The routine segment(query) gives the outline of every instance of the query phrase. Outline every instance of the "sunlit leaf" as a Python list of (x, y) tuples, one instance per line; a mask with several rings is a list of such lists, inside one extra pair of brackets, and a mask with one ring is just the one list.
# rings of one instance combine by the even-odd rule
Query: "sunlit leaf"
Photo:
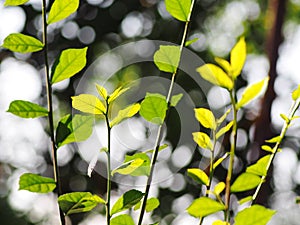
[(243, 93), (241, 98), (238, 102), (237, 104), (237, 108), (240, 108), (244, 106), (248, 103), (254, 99), (260, 94), (263, 89), (267, 84), (269, 79), (268, 77), (264, 79), (263, 80), (251, 85), (247, 87)]
[(267, 174), (267, 166), (270, 160), (271, 155), (266, 155), (260, 159), (254, 164), (250, 166), (247, 167), (246, 172), (249, 173), (255, 174), (261, 176), (266, 176)]
[(6, 111), (23, 118), (35, 118), (48, 115), (48, 110), (34, 103), (33, 103), (26, 101), (20, 100), (16, 100), (12, 102), (11, 102), (8, 110)]
[(72, 115), (68, 114), (60, 120), (56, 132), (56, 142), (58, 146), (59, 147), (64, 146), (63, 145), (75, 142), (78, 142), (86, 140), (92, 133), (93, 116), (87, 116), (76, 114), (72, 119)]
[(144, 163), (144, 160), (140, 158), (136, 158), (136, 159), (123, 163), (123, 164), (112, 171), (112, 176), (116, 173), (122, 174), (124, 175), (128, 175), (135, 171), (138, 168)]
[(55, 0), (50, 10), (47, 22), (49, 24), (57, 22), (68, 17), (73, 13), (76, 12), (79, 6), (79, 0)]
[(220, 220), (216, 220), (218, 221), (214, 221), (212, 225), (231, 225), (227, 222), (222, 221)]
[(253, 200), (253, 196), (248, 196), (244, 198), (240, 200), (239, 199), (239, 204), (244, 204), (245, 203)]
[(147, 93), (145, 99), (142, 101), (140, 111), (140, 115), (146, 120), (153, 123), (158, 124), (162, 124), (164, 121), (168, 107), (166, 99), (166, 97), (162, 95), (158, 94)]
[(227, 89), (230, 90), (233, 88), (234, 84), (230, 77), (219, 67), (213, 64), (206, 64), (198, 68), (197, 69), (198, 74), (199, 73), (202, 78), (208, 81), (213, 84)]
[(166, 0), (165, 2), (167, 11), (175, 18), (181, 21), (185, 22), (189, 20), (190, 13), (191, 9), (191, 0)]
[(207, 186), (209, 185), (209, 179), (207, 175), (203, 170), (196, 168), (191, 168), (187, 170), (187, 175), (190, 177), (196, 182), (200, 184), (203, 184)]
[(245, 191), (250, 190), (258, 186), (261, 181), (261, 178), (257, 175), (250, 173), (242, 173), (241, 175), (237, 177), (237, 178), (234, 182), (231, 187), (231, 192), (241, 192)]
[(219, 183), (215, 185), (214, 189), (214, 193), (217, 195), (220, 195), (223, 191), (225, 188), (225, 183), (223, 182), (219, 182)]
[(113, 206), (111, 211), (111, 215), (123, 211), (132, 207), (135, 205), (143, 198), (144, 195), (145, 194), (137, 190), (132, 189), (123, 194), (117, 201)]
[(189, 40), (185, 42), (185, 47), (187, 47), (192, 44), (198, 41), (199, 39), (200, 38), (195, 38), (190, 40)]
[(240, 39), (231, 51), (230, 58), (230, 62), (232, 70), (232, 74), (233, 78), (236, 78), (239, 74), (240, 76), (241, 72), (246, 60), (246, 44), (245, 39), (246, 38), (242, 37)]
[(106, 112), (106, 108), (103, 104), (96, 96), (88, 94), (80, 94), (79, 96), (75, 96), (71, 97), (72, 99), (72, 107), (82, 112), (98, 115), (101, 115), (105, 113)]
[(222, 67), (227, 74), (231, 74), (232, 73), (232, 69), (230, 64), (227, 60), (217, 57), (215, 57), (215, 61)]
[(70, 193), (64, 194), (60, 196), (59, 195), (58, 202), (61, 209), (66, 215), (90, 211), (94, 208), (99, 204), (105, 204), (105, 200), (100, 197), (96, 195), (94, 195), (89, 192), (74, 192)]
[(183, 96), (183, 94), (179, 93), (181, 94), (174, 95), (172, 96), (170, 104), (172, 107), (176, 107), (176, 106), (179, 102)]
[[(158, 199), (153, 197), (154, 198), (151, 198), (147, 199), (146, 206), (145, 210), (147, 211), (145, 212), (150, 212), (156, 209), (160, 204), (159, 200)], [(140, 209), (141, 205), (141, 202), (139, 202), (139, 203), (135, 205), (134, 210), (136, 210)]]
[(53, 191), (56, 187), (56, 183), (54, 179), (46, 177), (43, 177), (36, 174), (26, 173), (22, 175), (21, 176), (19, 182), (19, 190), (26, 190), (31, 192), (42, 193), (48, 193)]
[(30, 0), (6, 0), (4, 4), (4, 6), (15, 6), (22, 5), (28, 2)]
[(263, 150), (271, 153), (275, 153), (274, 152), (273, 148), (267, 145), (262, 145), (261, 148)]
[(31, 36), (26, 35), (19, 33), (14, 33), (12, 34), (11, 34), (4, 39), (2, 47), (14, 52), (25, 53), (35, 52), (39, 51), (43, 49), (44, 45), (42, 42), (35, 38)]
[(147, 154), (142, 152), (143, 153), (137, 153), (133, 155), (126, 155), (125, 158), (124, 163), (132, 161), (132, 160), (141, 159), (143, 160), (143, 162), (139, 167), (135, 168), (136, 169), (129, 174), (132, 176), (148, 176), (150, 173), (150, 163), (151, 161), (148, 155)]
[(229, 154), (227, 153), (225, 153), (223, 157), (219, 158), (213, 165), (214, 170), (218, 165), (219, 165), (227, 158)]
[(108, 100), (108, 104), (109, 104), (115, 101), (117, 98), (130, 89), (129, 87), (125, 88), (120, 87), (118, 88), (109, 96)]
[(217, 212), (225, 209), (225, 206), (222, 204), (210, 198), (206, 197), (202, 197), (193, 201), (191, 205), (187, 208), (188, 213), (193, 216), (199, 218), (204, 217)]
[(104, 87), (97, 84), (96, 83), (96, 88), (99, 94), (103, 99), (104, 100), (106, 100), (108, 96), (107, 91)]
[(118, 124), (124, 120), (124, 119), (132, 117), (140, 110), (140, 104), (138, 103), (131, 105), (122, 110), (119, 111), (117, 116), (110, 122), (110, 127), (112, 127)]
[(270, 221), (272, 217), (276, 212), (275, 210), (271, 210), (264, 207), (260, 205), (252, 205), (252, 206), (243, 210), (239, 212), (238, 213), (235, 218), (235, 225), (265, 225)]
[(174, 73), (176, 72), (179, 64), (180, 58), (180, 50), (179, 46), (167, 46), (161, 45), (159, 50), (155, 52), (154, 57), (154, 62), (159, 69), (160, 70), (165, 72)]
[(221, 117), (216, 120), (216, 121), (218, 125), (218, 126), (223, 123), (231, 111), (231, 108), (229, 108)]
[(280, 141), (281, 141), (282, 137), (280, 135), (275, 137), (274, 137), (268, 140), (265, 140), (265, 142), (270, 143), (276, 143)]
[(213, 148), (210, 138), (206, 133), (200, 132), (194, 132), (193, 134), (193, 138), (196, 143), (197, 143), (199, 147), (206, 149), (213, 150)]
[(110, 225), (135, 225), (133, 220), (132, 217), (126, 214), (121, 214), (123, 215), (119, 215), (115, 217), (110, 220)]
[(290, 119), (284, 114), (280, 114), (280, 116), (288, 125), (290, 123)]
[(203, 108), (196, 108), (195, 110), (194, 108), (195, 114), (195, 116), (197, 120), (201, 123), (201, 125), (207, 128), (214, 130), (216, 129), (216, 123), (215, 118), (213, 114), (209, 109)]
[(52, 77), (51, 81), (52, 83), (56, 83), (66, 79), (70, 78), (75, 75), (79, 72), (85, 67), (86, 63), (86, 61), (87, 47), (80, 49), (69, 49), (62, 51), (62, 52), (55, 63), (52, 69), (51, 77)]
[(295, 102), (298, 98), (299, 100), (300, 94), (300, 85), (298, 85), (297, 89), (295, 89), (292, 93), (292, 98)]
[(226, 126), (221, 128), (216, 134), (216, 139), (220, 139), (218, 138), (220, 137), (224, 134), (230, 130), (233, 125), (234, 121), (230, 121), (232, 122), (229, 122)]

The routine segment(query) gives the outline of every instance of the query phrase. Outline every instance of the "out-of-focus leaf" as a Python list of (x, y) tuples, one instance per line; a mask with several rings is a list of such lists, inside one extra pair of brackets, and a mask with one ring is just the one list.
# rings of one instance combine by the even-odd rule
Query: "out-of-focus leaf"
[(119, 111), (117, 116), (110, 122), (110, 127), (112, 127), (118, 124), (124, 120), (124, 119), (132, 117), (140, 110), (140, 104), (138, 103), (131, 105), (122, 110)]
[(115, 101), (117, 98), (130, 89), (129, 87), (126, 88), (120, 87), (116, 89), (108, 98), (108, 104), (109, 104)]
[(35, 118), (43, 116), (48, 116), (48, 110), (34, 103), (33, 103), (26, 101), (20, 100), (16, 100), (12, 102), (11, 102), (8, 110), (6, 111), (23, 118)]
[(295, 102), (298, 98), (299, 100), (300, 94), (300, 85), (298, 85), (297, 89), (295, 89), (292, 93), (292, 98)]
[(179, 102), (183, 96), (183, 94), (179, 93), (181, 94), (179, 94), (172, 96), (170, 104), (172, 107), (176, 107), (176, 106)]
[(21, 176), (19, 180), (19, 190), (26, 190), (31, 192), (42, 193), (47, 193), (51, 192), (56, 188), (56, 184), (55, 180), (51, 178), (45, 177), (35, 174), (30, 173), (26, 173), (22, 175)]

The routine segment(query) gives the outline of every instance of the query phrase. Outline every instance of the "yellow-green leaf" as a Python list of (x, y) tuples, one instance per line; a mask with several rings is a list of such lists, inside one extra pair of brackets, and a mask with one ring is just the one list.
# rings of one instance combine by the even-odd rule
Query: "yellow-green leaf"
[(218, 121), (216, 121), (218, 126), (223, 123), (231, 111), (231, 108), (229, 108), (221, 117), (216, 120)]
[(16, 100), (12, 102), (11, 102), (8, 110), (6, 111), (23, 118), (35, 118), (48, 115), (48, 110), (34, 103), (27, 101), (20, 100)]
[(187, 209), (188, 213), (193, 216), (197, 218), (201, 218), (225, 209), (225, 206), (222, 204), (210, 198), (206, 197), (200, 197), (192, 202), (192, 203)]
[(191, 177), (194, 181), (200, 184), (203, 184), (207, 186), (209, 185), (209, 179), (207, 175), (203, 170), (196, 168), (191, 168), (187, 170), (187, 175)]
[(209, 109), (203, 108), (196, 108), (197, 109), (194, 109), (196, 118), (201, 124), (202, 125), (207, 128), (214, 130), (216, 129), (216, 122), (215, 118), (213, 114)]
[(72, 99), (72, 107), (82, 112), (98, 115), (101, 115), (105, 113), (106, 111), (106, 109), (102, 102), (95, 96), (94, 95), (86, 94), (81, 94), (78, 96), (73, 96)]
[(261, 178), (257, 175), (250, 173), (246, 173), (248, 172), (244, 173), (243, 173), (239, 176), (237, 178), (234, 182), (231, 187), (231, 191), (234, 192), (241, 192), (250, 190), (258, 186), (261, 181)]
[(198, 38), (194, 38), (194, 39), (186, 41), (185, 43), (185, 47), (187, 47), (192, 44), (198, 41), (200, 39)]
[(194, 132), (193, 134), (193, 138), (196, 143), (197, 143), (199, 147), (206, 149), (213, 150), (213, 148), (210, 138), (206, 133), (200, 132)]
[(280, 116), (288, 125), (290, 123), (290, 119), (284, 114), (280, 114)]
[(179, 64), (180, 58), (180, 47), (178, 46), (167, 46), (161, 45), (158, 51), (155, 52), (154, 57), (154, 62), (158, 68), (160, 70), (165, 72), (174, 73), (176, 72)]
[(262, 144), (261, 149), (268, 152), (274, 153), (274, 152), (273, 148), (267, 145), (263, 145)]
[(219, 182), (219, 183), (215, 185), (214, 189), (214, 193), (217, 195), (220, 195), (225, 188), (225, 183), (223, 182)]
[(255, 174), (261, 176), (266, 176), (267, 174), (267, 166), (270, 160), (271, 155), (266, 155), (260, 159), (254, 164), (250, 166), (247, 167), (246, 172), (249, 173)]
[(228, 157), (229, 153), (226, 153), (222, 156), (224, 157), (219, 158), (213, 165), (214, 170), (218, 165), (219, 165)]
[(112, 127), (118, 124), (124, 120), (124, 119), (132, 117), (140, 110), (140, 105), (139, 103), (135, 103), (135, 104), (129, 106), (124, 109), (119, 111), (117, 116), (110, 122), (110, 127)]
[(244, 204), (245, 203), (253, 200), (253, 196), (248, 196), (244, 198), (240, 200), (239, 199), (239, 204)]
[(246, 38), (242, 37), (240, 39), (231, 51), (230, 57), (230, 61), (232, 70), (232, 75), (234, 79), (240, 74), (245, 63), (246, 57), (246, 44), (245, 39)]
[(22, 5), (28, 2), (30, 0), (6, 0), (4, 4), (4, 6), (15, 6)]
[(137, 169), (144, 164), (144, 160), (140, 158), (137, 158), (128, 162), (123, 163), (122, 165), (112, 171), (112, 176), (116, 173), (122, 174), (124, 175), (128, 175), (135, 171)]
[(78, 9), (79, 5), (79, 0), (55, 0), (50, 10), (48, 18), (47, 23), (50, 24), (54, 23), (66, 18), (76, 11)]
[(125, 158), (124, 163), (133, 161), (134, 160), (138, 159), (143, 160), (143, 163), (132, 171), (130, 174), (132, 176), (148, 176), (150, 173), (150, 165), (151, 161), (149, 157), (146, 153), (142, 152), (143, 153), (136, 153), (133, 155), (126, 155)]
[(197, 67), (197, 71), (203, 79), (204, 79), (215, 85), (225, 88), (231, 91), (234, 85), (234, 84), (231, 78), (219, 67), (213, 64), (206, 64), (202, 66), (198, 68)]
[(102, 100), (106, 100), (108, 96), (107, 91), (104, 87), (97, 84), (96, 85), (97, 92), (99, 93), (99, 95), (104, 99)]
[[(147, 199), (146, 206), (145, 210), (147, 211), (145, 212), (150, 212), (157, 208), (160, 204), (159, 200), (156, 198), (152, 197), (152, 198)], [(139, 203), (135, 205), (134, 210), (136, 210), (140, 209), (141, 205), (141, 202), (139, 202)]]
[(218, 220), (216, 221), (214, 221), (212, 225), (231, 225), (229, 223), (224, 221)]
[(110, 225), (135, 225), (134, 221), (133, 221), (132, 217), (126, 214), (121, 214), (123, 215), (119, 215), (115, 217), (110, 220)]
[(230, 130), (234, 122), (235, 121), (233, 121), (229, 122), (225, 127), (223, 127), (218, 131), (216, 135), (216, 139), (220, 139), (218, 138), (220, 137), (224, 134)]
[(118, 88), (109, 96), (108, 100), (108, 104), (112, 103), (114, 101), (121, 95), (130, 89), (128, 86), (128, 88), (124, 88), (120, 87)]
[(295, 102), (298, 98), (299, 100), (300, 94), (300, 85), (298, 85), (298, 88), (293, 91), (292, 94), (292, 98)]
[(279, 136), (277, 136), (265, 141), (265, 142), (270, 143), (276, 143), (282, 140), (282, 138), (279, 134)]
[(190, 14), (191, 12), (191, 0), (166, 0), (165, 2), (167, 11), (175, 18), (179, 20), (184, 22), (189, 21)]
[(56, 183), (54, 179), (46, 177), (43, 177), (36, 174), (26, 173), (22, 175), (21, 176), (19, 182), (19, 190), (26, 190), (31, 192), (40, 193), (47, 193), (51, 192), (55, 189), (56, 185)]
[(224, 69), (227, 74), (231, 74), (232, 73), (232, 69), (230, 64), (227, 60), (217, 57), (215, 57), (215, 61)]
[(180, 94), (174, 95), (173, 95), (171, 99), (170, 104), (172, 107), (176, 107), (176, 106), (179, 102), (183, 96), (183, 95), (181, 92)]

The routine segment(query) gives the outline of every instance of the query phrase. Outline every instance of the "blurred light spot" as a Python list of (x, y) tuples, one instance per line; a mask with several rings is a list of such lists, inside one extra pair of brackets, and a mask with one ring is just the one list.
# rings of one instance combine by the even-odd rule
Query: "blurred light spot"
[(100, 5), (101, 8), (106, 8), (110, 6), (111, 6), (114, 1), (115, 0), (106, 0), (102, 1), (102, 3)]
[(87, 186), (87, 182), (85, 178), (86, 177), (84, 177), (80, 175), (75, 175), (70, 178), (69, 186), (72, 191), (82, 191), (86, 190)]
[(170, 186), (170, 190), (176, 192), (182, 191), (185, 187), (186, 186), (186, 182), (184, 176), (181, 174), (178, 173), (174, 175), (172, 185)]
[(77, 33), (79, 29), (78, 24), (75, 22), (71, 21), (66, 23), (65, 23), (62, 28), (61, 32), (63, 37), (65, 37), (67, 39), (71, 40), (77, 37)]
[(104, 0), (87, 0), (88, 3), (92, 5), (101, 5), (99, 4), (103, 3)]
[(191, 160), (192, 156), (192, 151), (186, 146), (181, 146), (177, 148), (176, 148), (171, 156), (173, 165), (177, 167), (178, 168), (182, 168), (186, 166)]
[(53, 84), (52, 87), (53, 91), (60, 91), (65, 89), (69, 86), (70, 82), (70, 79), (65, 79), (67, 80), (64, 80), (60, 82)]
[(244, 73), (242, 73), (242, 75), (248, 82), (250, 84), (257, 82), (263, 79), (267, 76), (268, 76), (269, 70), (269, 63), (267, 58), (265, 57), (267, 56), (250, 54), (246, 56), (248, 57), (247, 58), (246, 63), (243, 69)]
[(207, 40), (204, 34), (202, 33), (196, 33), (192, 34), (189, 38), (189, 40), (193, 40), (193, 39), (197, 38), (198, 40), (192, 44), (191, 43), (191, 48), (196, 51), (200, 52), (206, 50), (207, 46)]
[(230, 98), (227, 91), (223, 88), (217, 87), (218, 86), (213, 86), (209, 91), (207, 97), (208, 102), (210, 107), (211, 107), (214, 109), (219, 109), (224, 107), (230, 102)]
[(192, 202), (193, 200), (193, 196), (189, 194), (186, 194), (182, 196), (177, 198), (173, 201), (172, 208), (172, 212), (176, 213), (174, 214), (179, 214), (185, 211)]
[(122, 32), (126, 37), (130, 38), (135, 37), (141, 35), (141, 34), (143, 30), (143, 18), (140, 13), (136, 12), (131, 12), (133, 13), (128, 14), (122, 22), (121, 24), (121, 28)]
[(173, 175), (166, 163), (161, 162), (163, 163), (158, 163), (155, 168), (154, 175), (153, 184), (157, 184), (162, 188), (168, 188), (172, 185), (173, 181)]
[(272, 122), (276, 127), (281, 128), (283, 124), (284, 121), (283, 120), (280, 116), (281, 113), (286, 114), (288, 113), (293, 101), (292, 102), (292, 98), (290, 98), (278, 96), (273, 102), (271, 110), (271, 116)]
[(73, 157), (74, 153), (68, 146), (69, 145), (65, 145), (65, 146), (60, 147), (58, 151), (58, 164), (59, 166), (63, 166), (70, 162), (70, 161)]
[(236, 147), (240, 149), (244, 149), (246, 147), (248, 140), (248, 136), (245, 130), (243, 129), (238, 129), (237, 134), (237, 140)]
[(96, 35), (95, 31), (92, 27), (88, 26), (84, 26), (86, 27), (81, 28), (78, 34), (78, 37), (80, 41), (84, 44), (91, 44), (95, 39)]
[(155, 46), (153, 42), (149, 41), (145, 42), (137, 42), (136, 46), (135, 44), (136, 53), (141, 57), (148, 58), (146, 57), (152, 56), (155, 50)]
[(172, 17), (166, 9), (165, 3), (164, 1), (160, 1), (157, 6), (158, 7), (158, 11), (162, 18), (167, 19), (173, 18)]

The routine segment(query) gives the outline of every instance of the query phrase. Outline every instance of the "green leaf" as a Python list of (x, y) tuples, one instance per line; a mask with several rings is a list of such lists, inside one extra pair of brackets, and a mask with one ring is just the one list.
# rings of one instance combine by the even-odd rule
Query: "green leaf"
[(47, 23), (50, 24), (57, 22), (64, 19), (68, 17), (73, 13), (76, 12), (79, 6), (79, 0), (55, 0), (50, 10), (48, 18)]
[[(153, 197), (154, 198), (151, 198), (147, 199), (146, 206), (146, 212), (150, 212), (156, 209), (160, 204), (160, 203), (158, 199)], [(141, 202), (139, 202), (139, 203), (135, 205), (134, 210), (136, 210), (140, 209), (141, 205)]]
[(105, 200), (96, 195), (94, 195), (89, 192), (71, 192), (73, 193), (69, 193), (59, 196), (58, 201), (59, 205), (63, 212), (67, 215), (84, 212), (90, 211), (94, 208), (99, 204), (105, 204)]
[(185, 22), (189, 21), (191, 10), (191, 0), (166, 0), (165, 2), (167, 11), (175, 18), (181, 21)]
[(297, 89), (295, 89), (292, 93), (292, 98), (295, 102), (298, 98), (299, 100), (300, 94), (300, 85), (298, 85)]
[(136, 159), (142, 159), (143, 161), (143, 163), (132, 172), (129, 174), (132, 176), (148, 176), (150, 173), (150, 164), (151, 160), (150, 159), (146, 153), (136, 153), (136, 154), (129, 156), (131, 155), (126, 155), (125, 158), (124, 163), (129, 162)]
[(231, 225), (229, 223), (224, 221), (218, 220), (216, 221), (214, 221), (212, 225)]
[(288, 125), (290, 123), (290, 119), (284, 114), (280, 114), (280, 116)]
[(264, 207), (260, 205), (252, 205), (252, 206), (243, 210), (239, 212), (238, 213), (235, 218), (235, 225), (265, 225), (269, 222), (272, 217), (276, 212), (275, 210), (271, 210)]
[(221, 193), (225, 188), (225, 183), (223, 182), (219, 182), (219, 183), (215, 185), (214, 190), (214, 192), (217, 196), (221, 194)]
[(216, 139), (220, 139), (218, 138), (220, 137), (224, 134), (230, 130), (234, 122), (235, 121), (232, 121), (230, 122), (224, 127), (219, 130), (216, 134)]
[(158, 68), (160, 70), (165, 72), (174, 73), (176, 72), (179, 64), (180, 58), (180, 47), (178, 46), (167, 46), (161, 45), (159, 50), (154, 54), (154, 62)]
[(145, 194), (137, 190), (132, 189), (123, 194), (117, 201), (113, 206), (111, 211), (111, 215), (112, 215), (130, 208), (137, 204), (143, 197), (144, 195)]
[(112, 127), (118, 124), (124, 120), (124, 119), (132, 117), (140, 110), (140, 104), (138, 103), (131, 105), (122, 110), (119, 111), (117, 116), (110, 122), (110, 127)]
[[(168, 144), (164, 144), (160, 146), (159, 147), (158, 152), (159, 152), (167, 148), (168, 146)], [(149, 149), (149, 150), (144, 151), (144, 153), (152, 153), (155, 151), (153, 149)]]
[(131, 216), (124, 214), (117, 216), (111, 219), (110, 224), (111, 225), (135, 225), (133, 220)]
[(200, 184), (203, 184), (207, 186), (209, 185), (209, 179), (207, 175), (203, 170), (196, 168), (191, 168), (187, 170), (187, 175), (191, 177), (194, 181)]
[(4, 4), (4, 6), (15, 6), (22, 5), (28, 2), (30, 0), (6, 0)]
[(181, 93), (173, 96), (172, 96), (170, 105), (173, 107), (177, 107), (176, 106), (179, 102), (183, 96), (183, 94)]
[(46, 177), (43, 177), (36, 174), (26, 173), (22, 175), (21, 174), (19, 181), (19, 190), (26, 190), (31, 192), (42, 193), (48, 193), (53, 191), (56, 187), (56, 183), (54, 179)]
[(214, 130), (216, 129), (216, 122), (215, 118), (213, 114), (209, 109), (203, 108), (196, 108), (198, 109), (194, 109), (196, 118), (201, 124), (202, 125), (207, 128)]
[(186, 41), (185, 43), (185, 47), (187, 47), (192, 44), (198, 41), (200, 39), (198, 38), (194, 38), (194, 39)]
[(225, 206), (222, 204), (210, 198), (206, 197), (200, 197), (192, 202), (192, 203), (187, 209), (188, 213), (193, 216), (199, 218), (204, 217), (217, 212), (220, 211), (225, 210)]
[(213, 64), (206, 64), (198, 68), (197, 69), (198, 74), (199, 73), (202, 78), (208, 81), (213, 84), (227, 89), (230, 90), (233, 88), (234, 84), (230, 77), (219, 67)]
[(96, 96), (88, 94), (80, 94), (79, 96), (75, 96), (71, 97), (72, 99), (72, 107), (82, 112), (98, 115), (102, 115), (106, 112), (106, 108), (103, 104)]
[(224, 157), (219, 158), (213, 165), (214, 170), (218, 165), (219, 165), (227, 158), (229, 154), (227, 153), (226, 153), (222, 156)]
[(263, 150), (271, 153), (275, 153), (274, 152), (273, 148), (267, 145), (262, 145), (261, 148)]
[(33, 103), (26, 101), (20, 100), (16, 100), (12, 102), (11, 102), (8, 110), (6, 111), (23, 118), (35, 118), (43, 116), (48, 116), (48, 110), (34, 103)]
[(59, 148), (60, 146), (74, 142), (78, 142), (86, 140), (92, 133), (93, 117), (91, 116), (85, 116), (77, 114), (72, 118), (72, 115), (68, 114), (61, 119), (58, 125), (56, 132), (56, 142)]
[(265, 140), (265, 142), (270, 143), (276, 143), (281, 141), (282, 139), (282, 138), (279, 134), (279, 136), (274, 137), (268, 140)]
[(238, 109), (244, 106), (254, 99), (260, 94), (263, 89), (267, 84), (269, 79), (268, 77), (264, 79), (263, 80), (253, 84), (252, 85), (247, 87), (243, 93), (241, 99), (238, 101), (237, 106)]
[(193, 138), (196, 143), (197, 143), (199, 147), (206, 149), (213, 150), (213, 146), (211, 142), (210, 138), (206, 133), (200, 132), (194, 132), (193, 134)]
[(232, 184), (231, 188), (231, 192), (241, 192), (245, 191), (250, 190), (258, 186), (261, 181), (261, 178), (257, 175), (250, 173), (246, 173), (248, 172), (244, 173), (243, 173), (239, 176), (237, 178), (233, 184)]
[(215, 61), (224, 69), (227, 74), (231, 74), (232, 73), (232, 69), (230, 64), (227, 60), (217, 57), (215, 57)]
[(112, 171), (112, 176), (116, 173), (122, 174), (124, 175), (128, 175), (135, 171), (138, 168), (144, 163), (144, 160), (140, 158), (136, 158), (136, 159), (123, 163), (122, 165)]
[(253, 200), (253, 196), (248, 196), (244, 198), (240, 200), (239, 199), (239, 203), (240, 205)]
[(239, 75), (241, 74), (241, 72), (246, 60), (246, 44), (245, 39), (246, 38), (242, 37), (240, 39), (231, 51), (230, 57), (230, 61), (232, 70), (232, 75), (234, 79)]
[(116, 100), (117, 98), (131, 88), (128, 88), (130, 87), (124, 88), (120, 87), (118, 88), (109, 96), (108, 100), (108, 104), (109, 104)]
[(223, 123), (231, 111), (231, 108), (229, 108), (221, 117), (216, 120), (218, 121), (216, 121), (218, 126)]
[(96, 83), (96, 88), (99, 94), (103, 99), (103, 100), (107, 101), (106, 100), (108, 97), (107, 91), (104, 87), (97, 84)]
[(79, 72), (85, 67), (86, 63), (86, 61), (87, 47), (80, 49), (68, 49), (63, 51), (60, 55), (52, 68), (52, 70), (51, 77), (52, 77), (51, 81), (53, 84), (64, 80), (70, 78)]
[(43, 49), (44, 45), (42, 42), (35, 38), (34, 37), (18, 33), (15, 33), (11, 34), (4, 39), (2, 47), (14, 52), (25, 53), (35, 52), (39, 51)]
[(271, 155), (266, 155), (260, 159), (254, 164), (250, 166), (247, 167), (246, 171), (247, 173), (251, 173), (260, 176), (266, 176), (267, 174), (267, 166), (270, 160)]
[(147, 93), (145, 99), (142, 101), (140, 111), (140, 115), (146, 120), (153, 123), (158, 124), (163, 124), (166, 114), (167, 108), (168, 110), (168, 105), (165, 96), (158, 94)]

